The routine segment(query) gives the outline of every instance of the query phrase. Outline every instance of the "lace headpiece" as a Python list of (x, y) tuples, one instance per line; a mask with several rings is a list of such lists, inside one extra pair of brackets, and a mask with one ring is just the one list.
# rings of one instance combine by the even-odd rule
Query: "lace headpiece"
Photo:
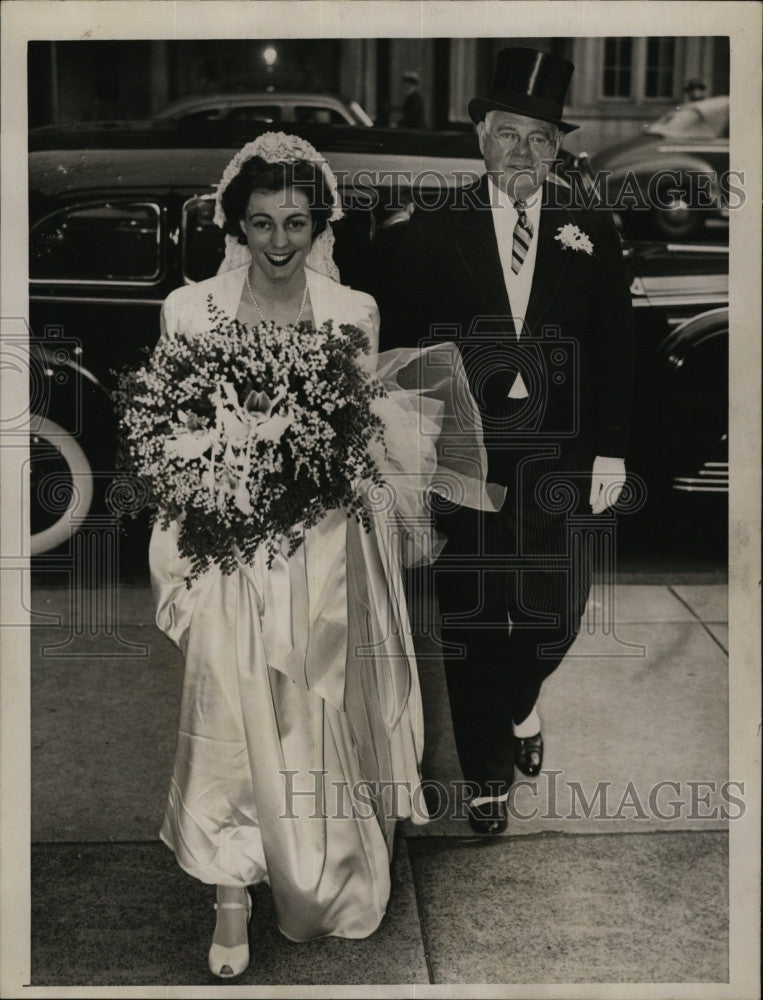
[[(222, 228), (225, 222), (225, 217), (222, 207), (222, 194), (246, 161), (257, 155), (269, 163), (292, 163), (302, 160), (312, 161), (318, 165), (332, 200), (332, 211), (325, 229), (314, 241), (306, 261), (307, 266), (339, 282), (340, 278), (338, 269), (333, 259), (334, 238), (330, 223), (343, 217), (336, 179), (327, 162), (310, 143), (298, 136), (279, 132), (267, 132), (243, 147), (231, 160), (223, 173), (216, 192), (214, 222)], [(236, 237), (226, 234), (225, 241), (225, 257), (218, 271), (230, 270), (250, 262), (251, 256), (248, 247), (239, 243)]]

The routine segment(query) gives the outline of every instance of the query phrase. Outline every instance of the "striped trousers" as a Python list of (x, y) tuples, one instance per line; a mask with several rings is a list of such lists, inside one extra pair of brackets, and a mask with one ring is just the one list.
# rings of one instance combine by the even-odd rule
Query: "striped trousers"
[(513, 780), (512, 723), (522, 723), (534, 706), (544, 680), (557, 668), (577, 636), (590, 589), (591, 567), (587, 549), (574, 546), (574, 516), (591, 513), (588, 504), (592, 455), (569, 452), (558, 457), (543, 456), (530, 450), (509, 457), (507, 465), (507, 499), (499, 513), (485, 513), (441, 503), (436, 516), (437, 526), (449, 539), (434, 568), (434, 585), (439, 600), (444, 661), (457, 749), (465, 779), (478, 786), (481, 794), (501, 794)]

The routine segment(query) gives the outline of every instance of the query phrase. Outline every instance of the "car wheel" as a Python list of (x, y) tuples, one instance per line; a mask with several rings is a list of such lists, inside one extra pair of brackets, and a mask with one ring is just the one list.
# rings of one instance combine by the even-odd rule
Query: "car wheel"
[(658, 239), (669, 241), (692, 239), (702, 230), (704, 223), (704, 218), (698, 211), (693, 209), (681, 198), (677, 198), (671, 207), (660, 209), (653, 209), (648, 213), (650, 226), (653, 236)]
[(669, 242), (692, 239), (696, 237), (704, 226), (705, 218), (702, 213), (690, 207), (678, 193), (673, 201), (663, 201), (668, 207), (661, 208), (653, 207), (649, 209), (630, 209), (619, 214), (626, 236), (636, 240), (657, 240)]
[(66, 542), (86, 520), (93, 504), (94, 490), (94, 478), (90, 463), (85, 453), (73, 436), (49, 418), (36, 417), (34, 430), (30, 431), (30, 527), (31, 541), (30, 554), (34, 556), (49, 552)]

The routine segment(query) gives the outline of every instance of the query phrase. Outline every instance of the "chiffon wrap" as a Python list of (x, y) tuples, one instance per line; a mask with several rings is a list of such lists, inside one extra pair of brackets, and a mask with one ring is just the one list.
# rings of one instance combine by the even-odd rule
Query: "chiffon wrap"
[(385, 424), (384, 447), (374, 441), (371, 451), (382, 476), (383, 487), (369, 489), (367, 500), (369, 506), (387, 515), (388, 532), (399, 534), (401, 559), (406, 567), (422, 566), (435, 560), (448, 540), (434, 528), (431, 515), (431, 493), (437, 493), (453, 504), (493, 512), (502, 508), (505, 498), (505, 487), (487, 482), (487, 456), (483, 443), (480, 413), (470, 391), (460, 354), (455, 344), (449, 343), (423, 349), (397, 349), (363, 359), (386, 389), (387, 396), (375, 399), (372, 408)]

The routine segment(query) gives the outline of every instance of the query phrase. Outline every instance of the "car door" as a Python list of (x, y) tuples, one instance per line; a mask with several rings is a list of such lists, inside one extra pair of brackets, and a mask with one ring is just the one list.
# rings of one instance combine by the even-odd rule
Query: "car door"
[(125, 194), (99, 193), (87, 198), (79, 197), (34, 222), (30, 231), (30, 321), (34, 337), (45, 338), (56, 332), (80, 342), (80, 360), (106, 387), (114, 383), (111, 371), (137, 359), (141, 347), (153, 345), (158, 334), (158, 312), (162, 300), (176, 283), (168, 253), (170, 220), (167, 199), (152, 192)]
[(109, 520), (107, 499), (116, 464), (117, 426), (110, 393), (116, 379), (112, 372), (140, 359), (142, 349), (152, 346), (158, 334), (158, 309), (170, 283), (167, 233), (168, 207), (154, 192), (117, 193), (110, 190), (86, 195), (79, 193), (64, 204), (52, 204), (30, 226), (29, 267), (30, 365), (30, 493), (31, 555), (44, 557), (68, 544), (76, 529), (97, 514), (103, 524)]

